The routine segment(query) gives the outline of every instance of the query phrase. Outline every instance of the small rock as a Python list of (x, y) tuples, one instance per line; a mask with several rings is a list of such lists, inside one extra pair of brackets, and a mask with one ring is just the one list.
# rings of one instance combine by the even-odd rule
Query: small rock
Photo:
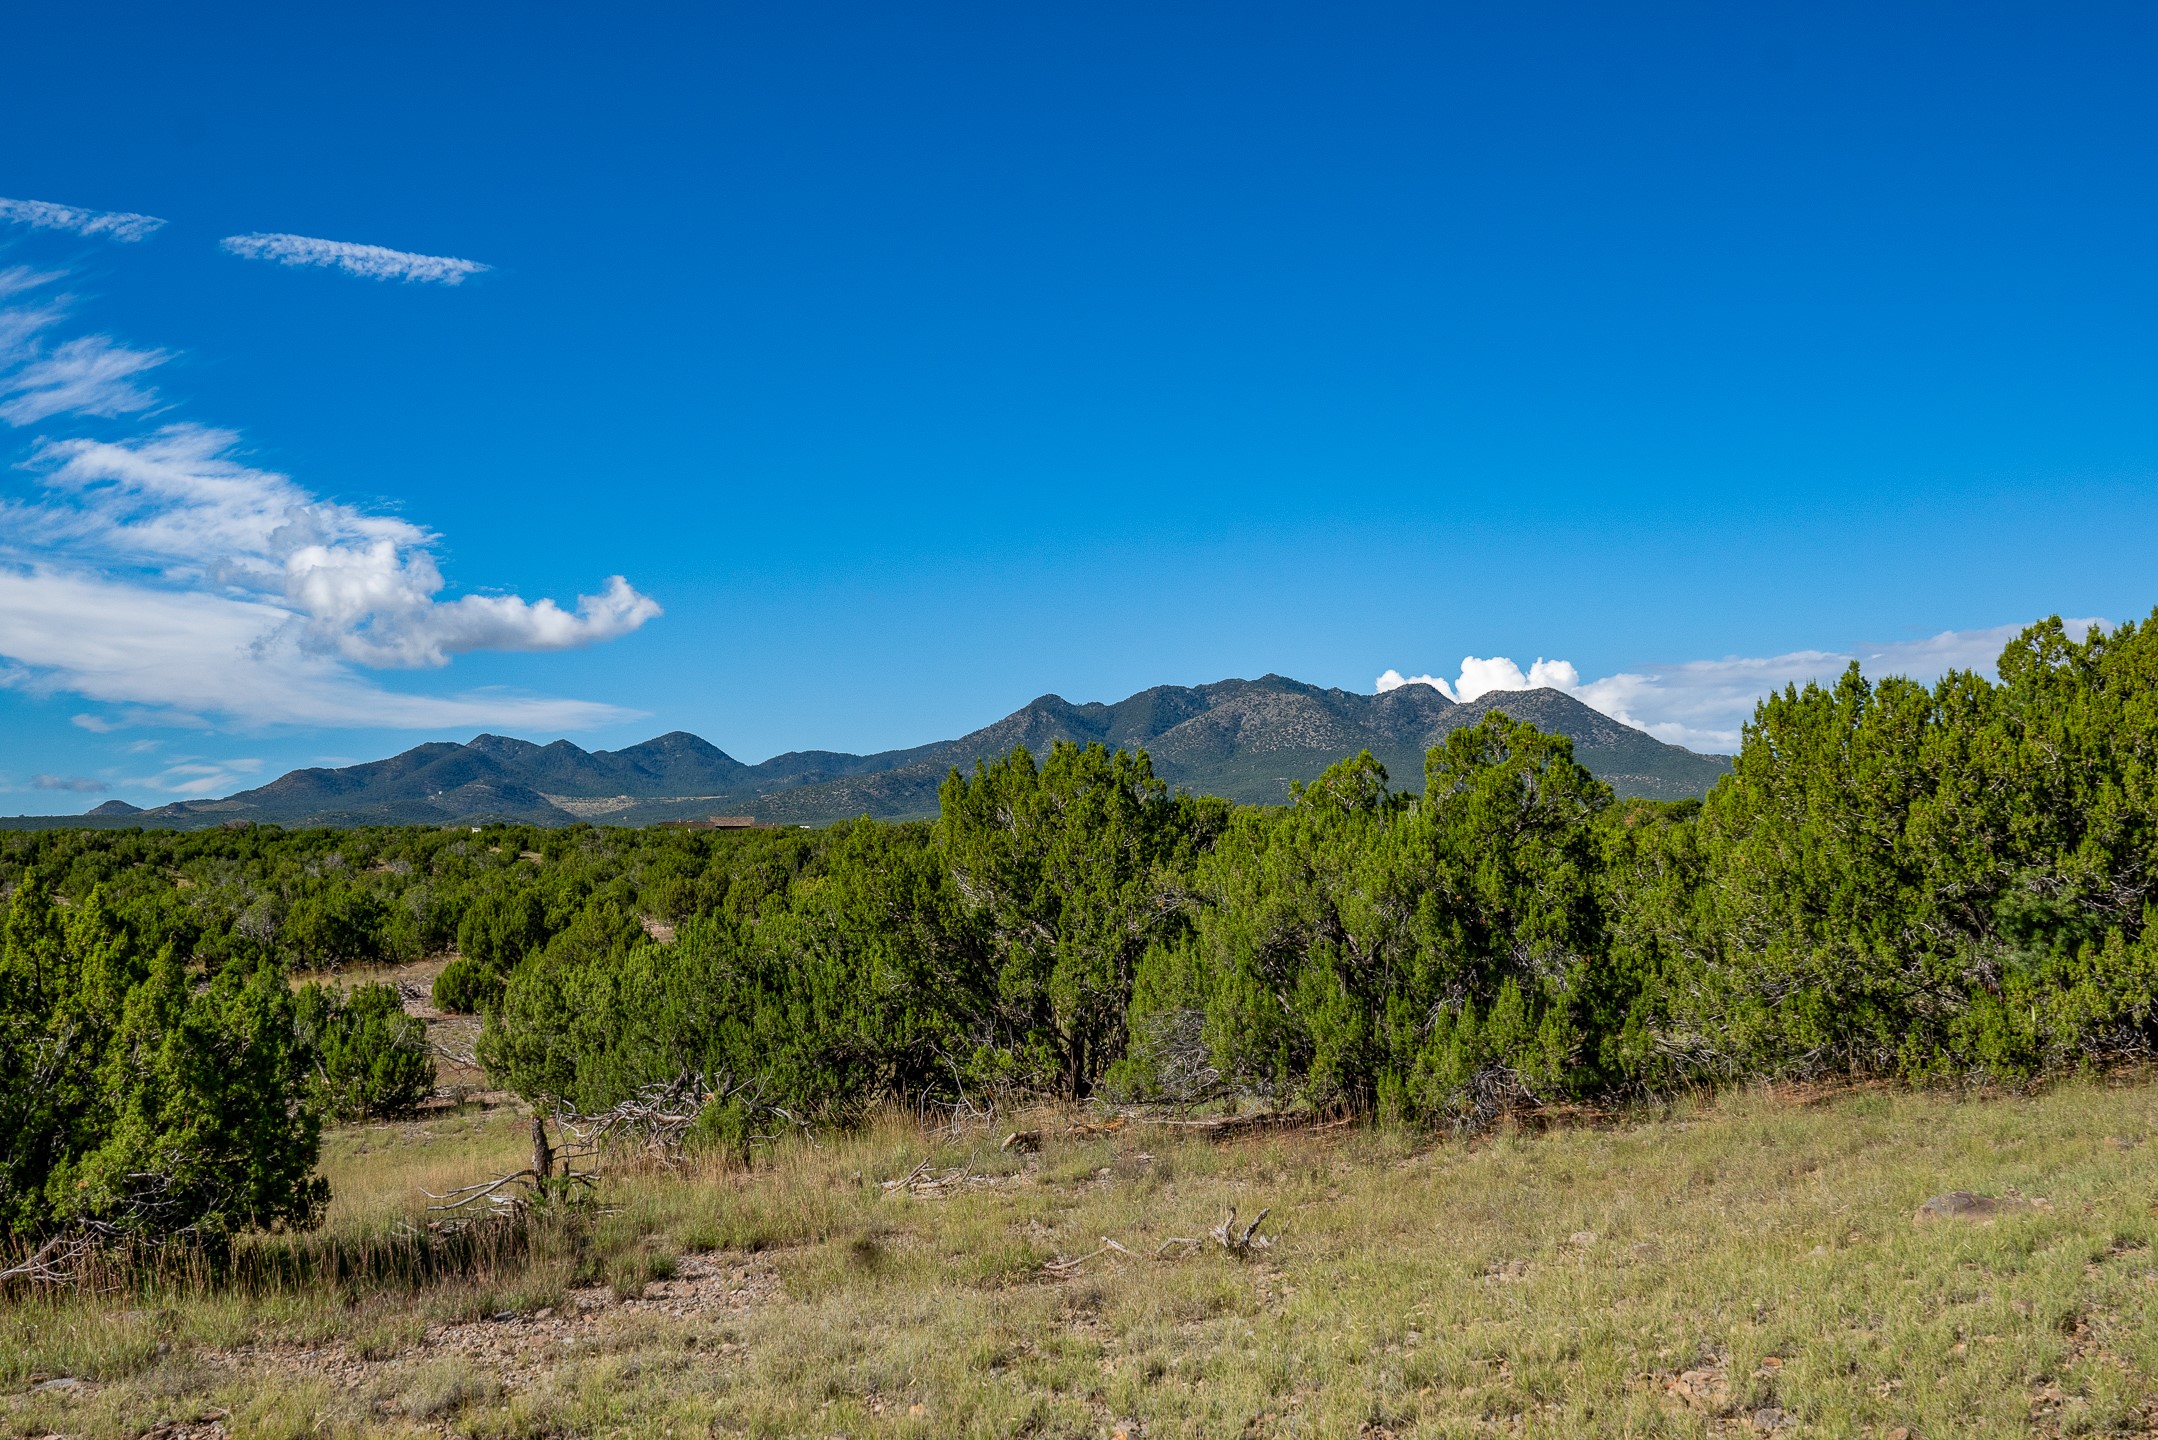
[(1652, 1242), (1642, 1242), (1634, 1244), (1631, 1248), (1631, 1253), (1636, 1260), (1647, 1262), (1653, 1262), (1659, 1260), (1662, 1254), (1660, 1247)]
[(512, 1323), (519, 1319), (515, 1311), (504, 1310), (494, 1314), (491, 1318), (494, 1323)]
[(84, 1389), (84, 1382), (77, 1377), (63, 1376), (44, 1381), (31, 1387), (32, 1393), (72, 1393)]
[(552, 1306), (544, 1307), (535, 1312), (534, 1318), (537, 1320), (548, 1320), (554, 1318), (555, 1312)]
[(1797, 1424), (1797, 1417), (1779, 1407), (1769, 1406), (1755, 1410), (1750, 1418), (1754, 1428), (1761, 1433), (1770, 1434)]
[(1581, 1230), (1572, 1233), (1568, 1238), (1568, 1244), (1577, 1248), (1587, 1248), (1593, 1246), (1596, 1242), (1597, 1237), (1594, 1231)]

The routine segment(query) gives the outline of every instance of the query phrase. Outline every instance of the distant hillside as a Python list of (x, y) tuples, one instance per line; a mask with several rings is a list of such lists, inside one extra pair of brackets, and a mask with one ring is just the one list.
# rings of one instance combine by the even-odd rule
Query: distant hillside
[(643, 824), (717, 814), (749, 814), (766, 823), (817, 824), (863, 815), (902, 819), (936, 813), (936, 789), (953, 766), (966, 770), (1023, 744), (1040, 757), (1058, 740), (1147, 750), (1160, 777), (1186, 790), (1247, 802), (1282, 803), (1293, 781), (1308, 780), (1339, 759), (1368, 748), (1385, 765), (1398, 789), (1421, 789), (1423, 754), (1447, 732), (1496, 710), (1574, 739), (1577, 759), (1624, 795), (1671, 799), (1702, 795), (1729, 767), (1728, 760), (1667, 745), (1551, 689), (1495, 693), (1458, 705), (1428, 686), (1410, 685), (1377, 696), (1317, 687), (1271, 675), (1193, 687), (1159, 686), (1113, 704), (1074, 704), (1051, 694), (961, 739), (871, 755), (796, 751), (748, 766), (695, 736), (680, 731), (618, 751), (588, 752), (563, 740), (545, 745), (485, 734), (464, 745), (437, 741), (367, 765), (294, 771), (267, 785), (218, 800), (189, 801), (138, 812), (112, 801), (85, 816), (26, 818), (0, 825), (74, 824), (196, 827), (240, 819), (294, 825), (518, 822)]

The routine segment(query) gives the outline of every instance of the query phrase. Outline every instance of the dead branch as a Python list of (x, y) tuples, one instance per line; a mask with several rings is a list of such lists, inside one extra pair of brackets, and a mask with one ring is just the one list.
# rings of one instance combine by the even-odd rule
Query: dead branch
[[(441, 1202), (427, 1207), (428, 1212), (453, 1216), (448, 1220), (428, 1223), (431, 1230), (451, 1234), (483, 1219), (525, 1215), (549, 1199), (563, 1199), (580, 1190), (588, 1194), (598, 1189), (593, 1174), (573, 1169), (572, 1161), (592, 1153), (585, 1147), (558, 1147), (549, 1140), (544, 1117), (535, 1111), (532, 1126), (533, 1162), (529, 1167), (438, 1194), (421, 1190), (430, 1200)], [(504, 1193), (512, 1186), (523, 1186), (521, 1193)], [(473, 1209), (484, 1201), (489, 1208)]]
[(428, 1212), (443, 1212), (454, 1211), (490, 1198), (505, 1187), (514, 1184), (534, 1185), (541, 1178), (530, 1167), (491, 1180), (479, 1182), (441, 1194), (421, 1190), (428, 1199), (447, 1203), (427, 1206)]
[(19, 1263), (0, 1271), (0, 1286), (22, 1281), (34, 1285), (64, 1285), (73, 1283), (77, 1274), (77, 1264), (94, 1246), (89, 1237), (77, 1234), (58, 1234), (49, 1238), (32, 1254)]
[(1271, 1248), (1271, 1239), (1258, 1236), (1257, 1232), (1270, 1213), (1270, 1207), (1264, 1208), (1240, 1231), (1236, 1228), (1237, 1211), (1233, 1205), (1228, 1208), (1224, 1221), (1208, 1234), (1226, 1251), (1240, 1260), (1248, 1258), (1252, 1251)]
[[(552, 1107), (555, 1123), (574, 1138), (584, 1155), (596, 1154), (609, 1147), (630, 1146), (668, 1167), (676, 1164), (692, 1129), (705, 1112), (716, 1105), (734, 1103), (755, 1122), (776, 1120), (806, 1132), (807, 1125), (790, 1111), (765, 1099), (763, 1078), (738, 1080), (722, 1073), (715, 1078), (703, 1072), (686, 1071), (673, 1079), (640, 1087), (634, 1095), (605, 1110), (586, 1113), (564, 1102)], [(774, 1137), (769, 1134), (752, 1134), (751, 1143), (767, 1143)]]
[(1132, 1258), (1134, 1253), (1108, 1236), (1101, 1237), (1101, 1248), (1083, 1255), (1066, 1259), (1055, 1259), (1044, 1263), (1044, 1271), (1054, 1278), (1067, 1278), (1075, 1274), (1089, 1261), (1113, 1252)]
[[(1210, 1241), (1220, 1246), (1224, 1252), (1240, 1260), (1248, 1259), (1253, 1253), (1271, 1248), (1272, 1240), (1257, 1233), (1270, 1214), (1270, 1207), (1262, 1209), (1246, 1226), (1237, 1227), (1235, 1207), (1230, 1206), (1222, 1223), (1203, 1236), (1170, 1237), (1162, 1241), (1152, 1253), (1152, 1258), (1159, 1260), (1179, 1259), (1201, 1249)], [(1088, 1262), (1112, 1251), (1130, 1257), (1134, 1252), (1106, 1236), (1102, 1240), (1102, 1248), (1084, 1255), (1046, 1262), (1043, 1269), (1054, 1278), (1068, 1278)]]
[(437, 1058), (448, 1062), (457, 1067), (478, 1070), (482, 1068), (476, 1058), (476, 1054), (469, 1048), (461, 1050), (439, 1041), (433, 1041), (430, 1046)]
[(940, 1197), (952, 1189), (965, 1184), (973, 1177), (964, 1166), (941, 1172), (931, 1170), (929, 1161), (925, 1159), (906, 1175), (897, 1179), (882, 1182), (880, 1188), (885, 1193), (907, 1193), (932, 1198)]

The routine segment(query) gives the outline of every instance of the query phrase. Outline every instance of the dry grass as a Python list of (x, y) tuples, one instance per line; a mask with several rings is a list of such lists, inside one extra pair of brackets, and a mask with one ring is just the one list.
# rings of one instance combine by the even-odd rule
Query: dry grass
[[(1000, 1152), (1001, 1132), (938, 1142), (899, 1122), (766, 1155), (755, 1171), (617, 1177), (600, 1214), (449, 1275), (372, 1273), (9, 1305), (0, 1318), (0, 1434), (243, 1434), (1104, 1436), (1613, 1435), (2001, 1436), (2158, 1433), (2158, 1274), (2150, 1206), (2158, 1183), (2158, 1088), (2145, 1081), (1991, 1100), (1870, 1092), (1813, 1103), (1753, 1093), (1604, 1128), (1501, 1135), (1471, 1146), (1361, 1129), (1215, 1143), (1134, 1124), (1111, 1136), (1070, 1135), (1052, 1114), (1039, 1156)], [(324, 1159), (341, 1196), (323, 1236), (265, 1239), (263, 1249), (362, 1249), (429, 1189), (515, 1163), (523, 1138), (515, 1115), (339, 1132)], [(1243, 1264), (1217, 1252), (1149, 1259), (1163, 1238), (1201, 1234), (1230, 1206), (1272, 1206), (1277, 1245)], [(1911, 1222), (1920, 1201), (1955, 1187), (2047, 1201), (1981, 1226)], [(882, 1188), (924, 1161), (951, 1182), (922, 1193)], [(1104, 1235), (1127, 1245), (1054, 1279), (1044, 1263), (1100, 1250)], [(63, 1373), (86, 1382), (68, 1391), (28, 1388)]]

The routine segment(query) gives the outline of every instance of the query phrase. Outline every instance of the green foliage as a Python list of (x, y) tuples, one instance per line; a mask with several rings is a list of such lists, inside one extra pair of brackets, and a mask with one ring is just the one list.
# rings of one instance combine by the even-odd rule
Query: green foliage
[[(2158, 614), (2072, 642), (2057, 620), (2030, 628), (2002, 653), (1998, 682), (1956, 673), (1931, 686), (1859, 675), (1768, 697), (1758, 708), (1732, 772), (1703, 802), (1618, 801), (1576, 761), (1570, 741), (1494, 713), (1426, 755), (1420, 795), (1397, 791), (1371, 754), (1341, 761), (1278, 807), (1233, 807), (1170, 792), (1143, 754), (1059, 744), (1039, 763), (1025, 749), (945, 780), (936, 821), (742, 833), (530, 828), (0, 834), (0, 886), (10, 886), (5, 1113), (10, 1213), (45, 1217), (56, 1156), (95, 1151), (120, 1123), (99, 1068), (135, 1002), (137, 1034), (170, 1034), (176, 1007), (240, 1027), (275, 969), (460, 951), (435, 987), (440, 1008), (486, 1013), (479, 1053), (493, 1076), (529, 1097), (600, 1107), (691, 1070), (744, 1086), (736, 1109), (706, 1117), (709, 1142), (736, 1151), (776, 1107), (804, 1120), (848, 1121), (881, 1097), (951, 1104), (988, 1090), (1266, 1103), (1473, 1125), (1515, 1100), (1583, 1100), (1758, 1076), (1841, 1074), (2012, 1081), (2150, 1051), (2158, 1021)], [(334, 1114), (379, 1110), (417, 1072), (386, 1001), (354, 999), (333, 1015), (311, 991), (298, 1000), (307, 1043), (291, 1049)]]
[(503, 987), (503, 977), (490, 966), (475, 958), (460, 956), (447, 964), (433, 982), (431, 998), (434, 1007), (446, 1013), (476, 1014), (498, 1003)]
[(1189, 945), (1153, 951), (1133, 1007), (1154, 1076), (1191, 1075), (1300, 1104), (1361, 1111), (1379, 1107), (1423, 1118), (1478, 1116), (1511, 1094), (1556, 1098), (1586, 1093), (1624, 1079), (1610, 1040), (1626, 1020), (1633, 989), (1606, 972), (1597, 822), (1610, 792), (1571, 760), (1571, 742), (1494, 714), (1432, 751), (1420, 800), (1389, 794), (1385, 770), (1367, 754), (1340, 763), (1300, 792), (1287, 811), (1243, 811), (1194, 876), (1202, 903)]
[(363, 984), (345, 994), (325, 985), (309, 984), (296, 997), (296, 1030), (311, 1059), (310, 1099), (325, 1119), (342, 1120), (387, 1118), (409, 1113), (434, 1090), (434, 1062), (424, 1023), (405, 1014), (396, 990), (385, 984)]
[(390, 960), (389, 909), (374, 893), (347, 883), (337, 883), (309, 892), (291, 906), (278, 935), (283, 948), (296, 964), (305, 968), (326, 969), (348, 964)]
[(151, 1240), (187, 1234), (214, 1240), (234, 1231), (280, 1223), (304, 1227), (317, 1219), (326, 1194), (313, 1172), (319, 1130), (312, 1109), (302, 1104), (306, 1050), (295, 1033), (295, 1002), (281, 975), (268, 966), (227, 965), (205, 984), (192, 983), (169, 943), (152, 954), (95, 889), (69, 912), (37, 876), (18, 884), (8, 906), (0, 962), (0, 1226), (17, 1235), (35, 1235), (72, 1223), (90, 1223)]
[(482, 1061), (522, 1094), (563, 1099), (588, 1108), (613, 1104), (641, 1087), (688, 1072), (760, 1081), (763, 1098), (804, 1114), (841, 1119), (882, 1095), (939, 1092), (953, 1082), (947, 1057), (966, 1052), (966, 1021), (984, 1010), (981, 966), (960, 923), (949, 877), (934, 861), (921, 827), (891, 827), (864, 821), (836, 832), (826, 864), (797, 878), (784, 908), (767, 900), (754, 919), (715, 913), (686, 923), (672, 945), (651, 941), (634, 925), (622, 927), (604, 949), (556, 942), (516, 969), (482, 1039)]
[(546, 905), (541, 895), (531, 886), (514, 882), (489, 889), (465, 914), (456, 932), (460, 956), (497, 975), (504, 975), (549, 938)]
[(1830, 688), (1791, 689), (1761, 704), (1732, 777), (1712, 794), (1701, 819), (1706, 885), (1689, 914), (1665, 921), (1667, 936), (1693, 959), (1670, 1004), (1672, 1029), (1697, 1065), (1725, 1074), (1829, 1071), (2022, 1078), (2049, 1068), (2145, 1051), (2152, 1040), (2158, 943), (2150, 928), (2158, 875), (2158, 618), (2070, 642), (2057, 619), (2030, 628), (2003, 652), (1999, 685), (1960, 672), (1928, 688), (1895, 678), (1871, 685), (1854, 668)]
[(1181, 935), (1187, 919), (1179, 903), (1182, 875), (1222, 825), (1225, 807), (1182, 795), (1171, 797), (1143, 754), (1058, 743), (1040, 769), (1023, 747), (967, 778), (954, 771), (944, 784), (935, 840), (968, 922), (978, 933), (994, 972), (994, 1032), (983, 1038), (1030, 1083), (1070, 1097), (1085, 1094), (1122, 1050), (1134, 969), (1148, 948)]

